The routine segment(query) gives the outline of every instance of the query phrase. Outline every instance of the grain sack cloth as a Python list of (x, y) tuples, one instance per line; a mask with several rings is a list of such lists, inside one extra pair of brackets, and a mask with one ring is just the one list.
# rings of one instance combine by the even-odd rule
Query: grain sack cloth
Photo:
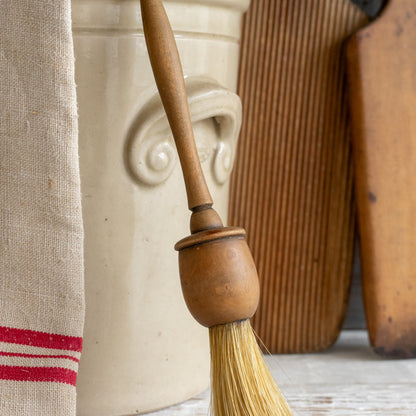
[(0, 416), (75, 415), (75, 387), (81, 350), (84, 313), (83, 270), (83, 232), (81, 212), (77, 138), (77, 113), (74, 74), (74, 62), (71, 27), (70, 0), (0, 0), (0, 278)]

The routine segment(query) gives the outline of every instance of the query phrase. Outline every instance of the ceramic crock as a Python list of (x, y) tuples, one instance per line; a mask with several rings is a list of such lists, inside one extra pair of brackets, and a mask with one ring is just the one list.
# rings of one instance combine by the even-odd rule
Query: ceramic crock
[[(77, 388), (79, 416), (125, 415), (142, 413), (180, 402), (204, 390), (209, 383), (209, 351), (207, 330), (196, 323), (187, 310), (181, 293), (176, 252), (172, 249), (176, 241), (189, 234), (189, 220), (183, 180), (175, 147), (154, 81), (146, 49), (138, 0), (73, 0), (72, 5), (80, 136), (80, 158), (85, 232), (86, 312), (83, 355), (81, 361)], [(229, 177), (241, 122), (241, 103), (235, 92), (237, 80), (241, 18), (250, 0), (164, 1), (174, 31), (183, 65), (198, 151), (217, 210), (225, 221), (228, 207)]]

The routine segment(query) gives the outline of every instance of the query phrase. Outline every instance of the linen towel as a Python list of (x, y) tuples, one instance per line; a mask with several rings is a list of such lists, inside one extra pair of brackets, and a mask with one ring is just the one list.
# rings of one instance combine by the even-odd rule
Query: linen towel
[(0, 0), (0, 278), (0, 415), (56, 415), (63, 416), (75, 414), (75, 385), (81, 349), (84, 314), (83, 269), (83, 241), (77, 139), (77, 113), (75, 89), (70, 0)]

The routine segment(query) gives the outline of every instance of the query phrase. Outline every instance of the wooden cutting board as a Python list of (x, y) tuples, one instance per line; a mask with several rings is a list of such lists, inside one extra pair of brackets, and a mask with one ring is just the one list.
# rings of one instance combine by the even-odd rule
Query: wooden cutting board
[(354, 234), (354, 219), (351, 154), (344, 71), (343, 40), (368, 22), (366, 16), (348, 0), (263, 0), (253, 1), (245, 19), (241, 49), (241, 65), (239, 91), (243, 104), (243, 126), (232, 179), (229, 223), (241, 225), (247, 229), (251, 248), (258, 268), (261, 281), (261, 297), (259, 309), (253, 320), (253, 326), (271, 353), (288, 352), (307, 352), (325, 349), (335, 341), (340, 331), (346, 311), (351, 275)]
[(356, 168), (356, 188), (361, 249), (363, 290), (367, 322), (371, 343), (377, 353), (392, 357), (416, 357), (416, 2), (412, 0), (390, 0), (381, 16), (374, 22), (354, 35), (348, 43), (348, 65), (354, 138), (353, 143)]

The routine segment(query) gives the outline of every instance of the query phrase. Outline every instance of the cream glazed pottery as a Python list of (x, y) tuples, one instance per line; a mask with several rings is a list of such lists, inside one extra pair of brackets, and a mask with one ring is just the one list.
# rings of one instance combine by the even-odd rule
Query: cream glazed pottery
[[(80, 136), (80, 157), (85, 235), (86, 301), (87, 305), (83, 352), (77, 386), (78, 416), (109, 416), (137, 414), (161, 408), (184, 400), (204, 390), (209, 383), (209, 350), (207, 330), (197, 324), (188, 312), (181, 293), (176, 252), (173, 245), (188, 233), (189, 221), (184, 183), (175, 147), (155, 84), (147, 54), (138, 0), (73, 0), (72, 5)], [(189, 0), (185, 1), (166, 1), (165, 6), (175, 34), (183, 66), (198, 150), (206, 178), (221, 217), (226, 220), (228, 205), (229, 177), (241, 122), (241, 104), (236, 94), (241, 18), (250, 0)]]

